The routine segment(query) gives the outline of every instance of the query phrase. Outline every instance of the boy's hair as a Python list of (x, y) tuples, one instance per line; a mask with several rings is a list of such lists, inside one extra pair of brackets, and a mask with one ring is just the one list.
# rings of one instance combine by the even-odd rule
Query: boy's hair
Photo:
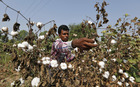
[(68, 31), (69, 31), (69, 29), (67, 25), (63, 25), (59, 26), (58, 30), (58, 34), (61, 34), (61, 30)]

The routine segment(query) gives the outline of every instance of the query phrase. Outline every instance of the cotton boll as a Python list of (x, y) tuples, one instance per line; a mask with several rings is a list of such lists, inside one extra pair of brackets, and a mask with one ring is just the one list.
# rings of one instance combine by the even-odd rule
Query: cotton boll
[(127, 63), (127, 60), (124, 59), (123, 62), (126, 63)]
[(15, 81), (14, 81), (11, 83), (11, 87), (13, 87), (15, 85)]
[(41, 22), (39, 22), (36, 24), (39, 29), (41, 29), (43, 25)]
[(117, 84), (120, 86), (122, 86), (122, 82), (118, 81)]
[(122, 77), (121, 82), (124, 82), (125, 80), (125, 78), (123, 78)]
[(57, 60), (52, 60), (50, 63), (52, 67), (57, 67), (58, 65)]
[(37, 87), (40, 81), (40, 78), (36, 77), (34, 78), (33, 79), (31, 82), (32, 87)]
[(74, 67), (70, 64), (69, 63), (68, 68), (72, 69)]
[(45, 64), (43, 65), (50, 64), (50, 60), (46, 60), (41, 63)]
[(129, 79), (133, 84), (134, 82), (135, 78), (131, 76), (130, 75)]
[(13, 47), (16, 47), (16, 44), (13, 44)]
[(33, 50), (33, 46), (29, 45), (28, 46), (28, 51), (32, 51)]
[(97, 45), (97, 42), (95, 40), (93, 44)]
[(13, 31), (12, 30), (11, 35), (14, 36), (18, 35), (18, 32), (17, 31)]
[(111, 52), (113, 50), (109, 49), (108, 48), (107, 52)]
[(102, 72), (102, 68), (99, 69), (100, 73)]
[(26, 41), (25, 41), (21, 43), (23, 44), (21, 45), (25, 45), (23, 46), (27, 47), (29, 46), (29, 43)]
[(33, 45), (33, 47), (37, 47), (37, 45)]
[(106, 62), (108, 60), (105, 58), (103, 58), (103, 61)]
[(112, 76), (112, 81), (116, 81), (117, 79), (115, 75)]
[(18, 46), (18, 48), (24, 48), (25, 46), (23, 44), (19, 43)]
[(48, 32), (45, 34), (48, 35)]
[(119, 69), (119, 73), (122, 74), (123, 74), (123, 70), (121, 69)]
[(24, 81), (22, 77), (19, 79), (21, 83), (20, 85), (21, 85), (25, 82)]
[(105, 64), (103, 61), (101, 61), (98, 63), (101, 68), (104, 68)]
[(103, 77), (105, 77), (107, 80), (109, 76), (109, 71), (105, 71), (105, 74), (104, 72)]
[(19, 72), (21, 67), (20, 68), (20, 64), (17, 69), (15, 68), (16, 71)]
[(43, 39), (46, 37), (44, 35), (40, 35), (38, 39), (44, 40)]
[(129, 83), (125, 82), (127, 83), (125, 83), (126, 87), (129, 86)]
[(42, 62), (39, 60), (36, 62), (39, 64)]
[(8, 27), (2, 27), (2, 31), (4, 32), (8, 32)]
[(65, 63), (61, 63), (60, 65), (61, 69), (65, 70), (66, 68), (67, 70), (67, 64)]
[(90, 24), (92, 24), (92, 22), (90, 21), (87, 22)]
[(45, 57), (46, 60), (50, 60), (50, 57)]
[(95, 62), (97, 62), (94, 57), (92, 57), (92, 61)]
[(78, 48), (77, 47), (73, 49), (75, 50), (73, 51), (78, 52)]
[(129, 78), (128, 73), (125, 72), (123, 73), (126, 78), (128, 78), (128, 76)]
[(112, 44), (115, 44), (116, 42), (113, 38), (111, 41)]

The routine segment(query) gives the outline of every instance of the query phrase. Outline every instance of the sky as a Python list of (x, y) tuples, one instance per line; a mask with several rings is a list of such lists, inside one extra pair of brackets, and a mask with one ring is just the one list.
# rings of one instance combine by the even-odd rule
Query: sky
[[(102, 3), (103, 0), (1, 0), (9, 6), (13, 8), (18, 11), (28, 19), (30, 18), (31, 21), (38, 22), (46, 23), (52, 20), (54, 20), (58, 27), (63, 24), (67, 25), (74, 24), (78, 24), (82, 22), (84, 18), (88, 20), (87, 16), (91, 17), (94, 20), (96, 20), (96, 15), (97, 13), (95, 8), (94, 7), (95, 3), (97, 2)], [(115, 24), (118, 18), (123, 18), (126, 13), (130, 15), (129, 18), (131, 19), (135, 17), (136, 17), (140, 18), (140, 7), (139, 9), (140, 0), (104, 0), (109, 4), (106, 8), (106, 12), (108, 13), (108, 17), (109, 21), (107, 25), (116, 25)], [(9, 16), (12, 19), (8, 22), (4, 22), (0, 21), (0, 28), (5, 27), (7, 26), (9, 29), (9, 31), (12, 31), (13, 24), (16, 22), (17, 16), (17, 12), (14, 11), (9, 8), (8, 7), (6, 11), (6, 6), (0, 2), (0, 18), (2, 21), (3, 15), (6, 12)], [(20, 30), (28, 30), (28, 28), (26, 25), (27, 21), (20, 15), (18, 17), (18, 23), (20, 23)], [(50, 23), (46, 25), (41, 31), (48, 30), (53, 26), (53, 23)], [(37, 27), (33, 27), (33, 29), (37, 30)], [(100, 31), (102, 30), (98, 30), (100, 35)], [(103, 25), (103, 27), (106, 26), (106, 25)]]

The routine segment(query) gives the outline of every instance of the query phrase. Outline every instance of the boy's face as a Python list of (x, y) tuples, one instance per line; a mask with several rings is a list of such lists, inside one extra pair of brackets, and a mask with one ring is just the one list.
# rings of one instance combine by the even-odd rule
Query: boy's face
[(69, 37), (69, 31), (61, 30), (61, 34), (59, 34), (59, 38), (60, 37), (62, 41), (67, 42)]

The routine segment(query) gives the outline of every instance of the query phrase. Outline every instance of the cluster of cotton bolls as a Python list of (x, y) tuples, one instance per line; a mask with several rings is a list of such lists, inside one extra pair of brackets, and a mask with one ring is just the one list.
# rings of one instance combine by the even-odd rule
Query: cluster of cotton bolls
[[(111, 77), (113, 82), (117, 81), (117, 83), (120, 87), (121, 86), (124, 84), (127, 86), (131, 85), (129, 84), (128, 80), (133, 83), (135, 82), (135, 78), (131, 76), (128, 75), (128, 73), (123, 71), (123, 69), (119, 69), (118, 72), (121, 76), (121, 78), (119, 79), (117, 79), (116, 75), (112, 75)], [(96, 60), (95, 59), (93, 56), (92, 61), (94, 62), (98, 62), (98, 64), (100, 68), (99, 69), (100, 73), (101, 73), (103, 68), (105, 68), (105, 62), (108, 60), (105, 58), (103, 58), (103, 61), (99, 61), (99, 62)], [(108, 71), (103, 71), (105, 72), (101, 75), (105, 78), (108, 79), (110, 75), (110, 72)], [(116, 59), (114, 58), (110, 60), (114, 60), (112, 61), (116, 62)], [(127, 82), (125, 82), (126, 80), (127, 78)], [(126, 63), (126, 59), (125, 62), (123, 63)]]
[[(19, 32), (17, 31), (11, 31), (10, 35), (11, 33), (11, 36), (15, 36), (19, 34)], [(0, 29), (4, 32), (8, 32), (8, 27), (3, 27)]]
[(45, 65), (49, 65), (53, 68), (55, 68), (59, 66), (61, 66), (59, 67), (63, 70), (66, 70), (67, 68), (72, 69), (74, 67), (70, 64), (68, 64), (64, 62), (60, 63), (60, 65), (59, 65), (57, 60), (53, 59), (52, 59), (49, 57), (43, 57), (40, 62), (40, 60), (38, 61), (36, 62), (40, 64), (41, 64), (41, 63)]
[(33, 50), (33, 46), (32, 46), (26, 41), (23, 42), (18, 44), (18, 48), (22, 48), (22, 50), (26, 52), (27, 51), (32, 51)]

